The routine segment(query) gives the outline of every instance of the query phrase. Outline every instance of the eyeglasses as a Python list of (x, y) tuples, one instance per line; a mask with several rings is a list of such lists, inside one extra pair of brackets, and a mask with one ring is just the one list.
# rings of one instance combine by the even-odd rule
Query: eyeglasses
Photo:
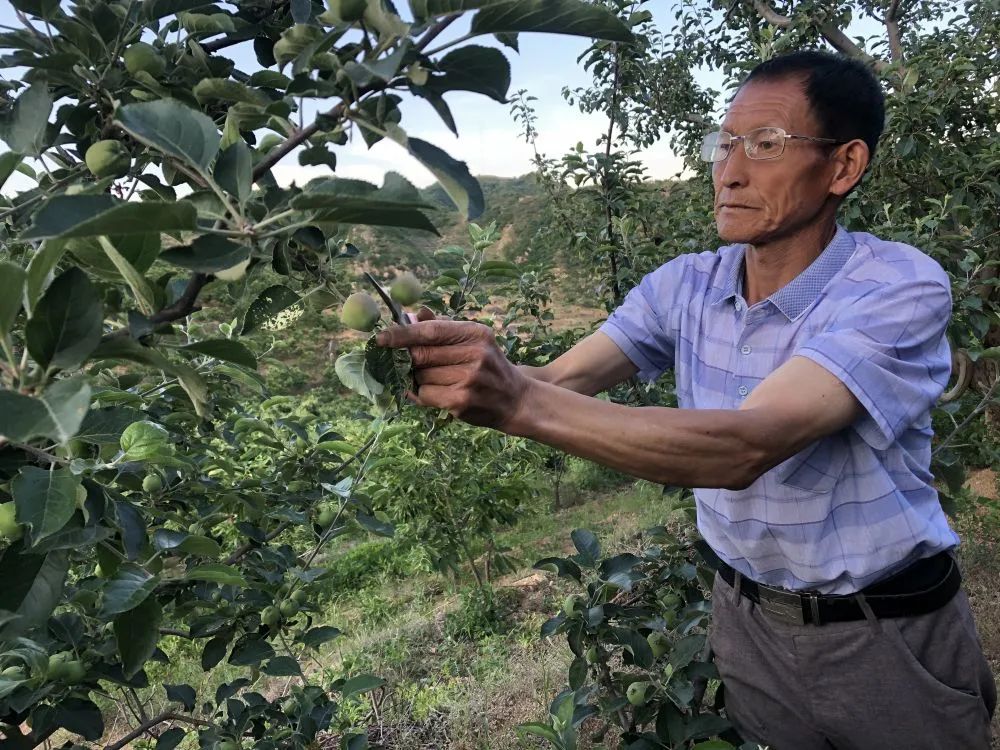
[(701, 160), (708, 162), (721, 162), (729, 156), (734, 142), (743, 141), (744, 150), (748, 158), (755, 160), (765, 160), (777, 158), (783, 153), (786, 139), (796, 139), (825, 144), (841, 144), (846, 142), (833, 139), (789, 134), (783, 128), (773, 127), (764, 127), (753, 130), (742, 136), (736, 136), (721, 130), (707, 134), (704, 138), (701, 150)]

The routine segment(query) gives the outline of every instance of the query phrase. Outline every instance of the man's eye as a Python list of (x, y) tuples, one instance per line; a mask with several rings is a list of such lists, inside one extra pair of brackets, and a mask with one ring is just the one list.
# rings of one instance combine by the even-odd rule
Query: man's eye
[(775, 142), (768, 140), (758, 142), (757, 149), (766, 151), (771, 149), (776, 146)]

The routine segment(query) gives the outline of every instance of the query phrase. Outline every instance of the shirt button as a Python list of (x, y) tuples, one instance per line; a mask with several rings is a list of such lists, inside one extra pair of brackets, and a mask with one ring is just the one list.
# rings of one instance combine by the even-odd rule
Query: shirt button
[(749, 390), (746, 386), (741, 385), (738, 389), (738, 392), (740, 396), (745, 396), (748, 394)]
[(737, 311), (742, 311), (743, 307), (743, 305), (742, 300), (738, 299), (735, 302), (735, 307)]
[(748, 355), (751, 353), (752, 349), (750, 345), (743, 345), (741, 348), (741, 353), (744, 355)]

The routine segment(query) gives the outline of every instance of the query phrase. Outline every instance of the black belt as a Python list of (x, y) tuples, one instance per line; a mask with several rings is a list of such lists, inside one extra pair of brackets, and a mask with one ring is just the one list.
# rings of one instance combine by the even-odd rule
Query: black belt
[[(758, 604), (765, 613), (776, 619), (795, 624), (820, 624), (864, 619), (866, 606), (876, 618), (890, 618), (926, 614), (942, 607), (959, 591), (961, 583), (960, 571), (953, 555), (947, 551), (917, 561), (889, 577), (862, 589), (861, 594), (827, 595), (810, 592), (795, 592), (758, 583), (740, 575), (739, 588), (740, 594)], [(737, 571), (716, 556), (704, 541), (700, 541), (694, 545), (710, 565), (715, 568), (730, 587), (736, 588)]]

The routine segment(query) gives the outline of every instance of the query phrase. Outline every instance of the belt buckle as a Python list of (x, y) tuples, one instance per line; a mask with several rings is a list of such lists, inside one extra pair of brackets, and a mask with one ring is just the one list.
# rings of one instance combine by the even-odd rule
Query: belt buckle
[(760, 585), (758, 585), (758, 605), (765, 614), (785, 623), (801, 625), (806, 624), (802, 597), (798, 594)]

